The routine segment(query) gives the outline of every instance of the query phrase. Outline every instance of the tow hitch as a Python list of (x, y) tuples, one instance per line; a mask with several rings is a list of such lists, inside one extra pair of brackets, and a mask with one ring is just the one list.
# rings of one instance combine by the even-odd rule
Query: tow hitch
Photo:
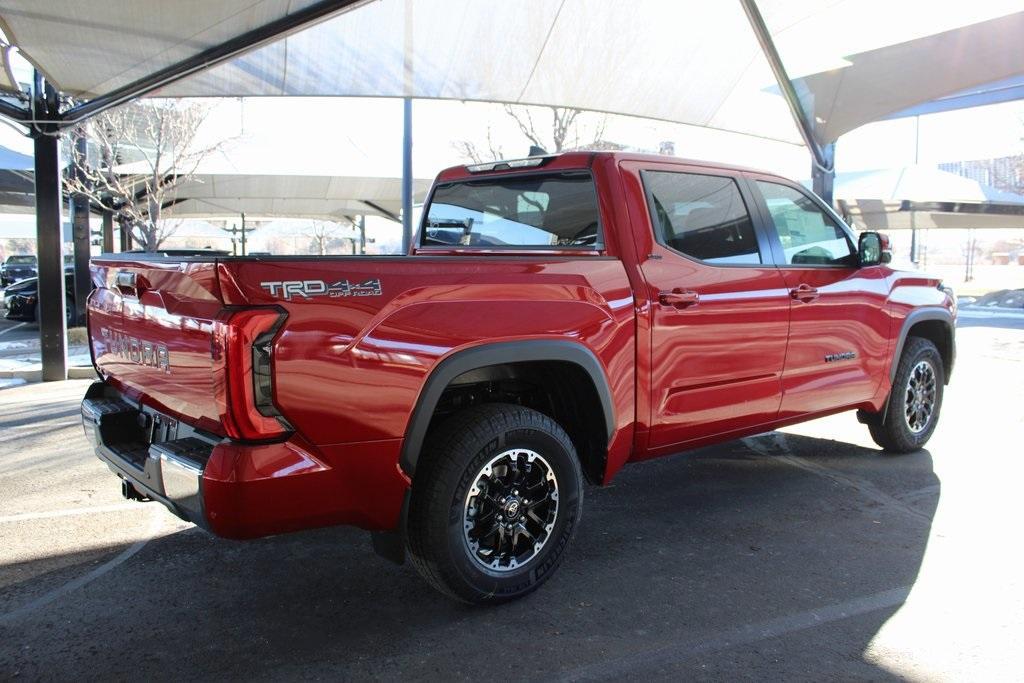
[(146, 502), (151, 500), (149, 497), (137, 490), (131, 482), (123, 478), (121, 480), (121, 492), (124, 499), (142, 502)]

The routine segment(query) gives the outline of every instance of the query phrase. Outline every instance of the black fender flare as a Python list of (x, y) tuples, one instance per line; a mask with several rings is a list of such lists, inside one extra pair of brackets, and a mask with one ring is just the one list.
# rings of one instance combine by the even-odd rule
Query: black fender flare
[(937, 306), (930, 306), (913, 310), (907, 315), (902, 324), (900, 332), (896, 342), (890, 368), (890, 382), (894, 381), (903, 348), (910, 330), (915, 324), (926, 321), (938, 320), (944, 323), (949, 338), (950, 350), (949, 366), (945, 375), (945, 381), (948, 385), (955, 355), (955, 324), (952, 314), (948, 309)]
[(400, 468), (410, 477), (414, 476), (422, 444), (439, 399), (452, 380), (466, 372), (485, 367), (504, 364), (537, 361), (558, 361), (572, 363), (580, 367), (591, 378), (602, 406), (609, 443), (615, 428), (613, 401), (609, 384), (601, 363), (591, 350), (577, 343), (561, 340), (526, 340), (522, 341), (488, 343), (455, 352), (437, 364), (426, 379), (407, 426), (399, 460)]

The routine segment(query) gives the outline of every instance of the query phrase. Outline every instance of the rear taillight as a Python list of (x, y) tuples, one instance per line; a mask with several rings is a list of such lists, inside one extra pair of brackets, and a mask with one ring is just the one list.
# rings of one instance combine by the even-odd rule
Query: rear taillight
[(225, 429), (231, 438), (246, 440), (263, 440), (279, 438), (290, 432), (291, 428), (275, 406), (273, 398), (273, 341), (287, 314), (276, 307), (246, 309), (234, 312), (216, 324), (215, 351), (223, 352), (222, 365), (225, 376), (222, 417)]

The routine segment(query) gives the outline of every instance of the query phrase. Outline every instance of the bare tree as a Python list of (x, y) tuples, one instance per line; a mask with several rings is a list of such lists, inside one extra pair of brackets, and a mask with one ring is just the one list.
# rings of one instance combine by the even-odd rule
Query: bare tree
[[(592, 114), (581, 109), (558, 107), (537, 107), (505, 104), (502, 110), (513, 120), (522, 134), (532, 146), (554, 153), (570, 150), (601, 149), (617, 149), (622, 146), (603, 140), (608, 117), (604, 115)], [(494, 142), (491, 128), (488, 126), (485, 144), (479, 145), (472, 141), (457, 141), (452, 144), (462, 157), (475, 163), (504, 158), (502, 147)], [(550, 120), (550, 129), (544, 124), (545, 119)]]
[[(572, 108), (546, 107), (551, 117), (550, 139), (535, 123), (530, 107), (510, 105), (506, 104), (504, 108), (505, 113), (514, 120), (523, 135), (535, 146), (553, 153), (561, 152), (568, 148), (581, 149), (580, 140), (583, 126), (580, 117), (584, 114), (583, 110)], [(602, 142), (607, 118), (602, 115), (598, 121), (589, 139), (582, 147), (593, 145)]]
[(311, 239), (310, 248), (311, 252), (320, 255), (324, 255), (328, 254), (331, 248), (338, 247), (342, 242), (343, 238), (339, 237), (338, 233), (341, 226), (333, 222), (315, 220), (311, 223), (309, 231), (305, 234)]
[(486, 149), (479, 148), (475, 142), (466, 140), (457, 141), (453, 142), (453, 147), (458, 151), (461, 156), (475, 163), (482, 163), (504, 158), (504, 155), (500, 144), (496, 144), (494, 140), (491, 126), (488, 125), (486, 135)]
[(171, 100), (140, 100), (100, 114), (83, 124), (79, 132), (86, 134), (90, 152), (84, 158), (71, 145), (70, 156), (75, 171), (65, 177), (65, 191), (87, 198), (95, 203), (114, 210), (119, 219), (130, 228), (134, 242), (146, 251), (155, 251), (180, 226), (180, 221), (162, 220), (162, 211), (175, 200), (179, 188), (185, 183), (194, 180), (199, 163), (224, 146), (226, 140), (206, 144), (198, 139), (198, 131), (211, 110), (211, 105)]

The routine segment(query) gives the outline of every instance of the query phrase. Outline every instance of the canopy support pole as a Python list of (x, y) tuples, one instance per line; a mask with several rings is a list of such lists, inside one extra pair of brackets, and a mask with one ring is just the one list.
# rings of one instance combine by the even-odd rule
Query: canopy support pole
[[(834, 175), (834, 142), (824, 146), (819, 144), (815, 136), (813, 120), (803, 106), (789, 77), (769, 31), (759, 10), (755, 0), (739, 0), (744, 10), (783, 95), (805, 143), (812, 155), (812, 177), (814, 178), (815, 192), (830, 205), (833, 205), (832, 182)], [(818, 191), (818, 176), (820, 172), (822, 192)]]
[(114, 253), (113, 228), (113, 212), (105, 208), (102, 212), (102, 253)]
[(835, 176), (834, 165), (835, 143), (831, 143), (822, 147), (824, 155), (828, 162), (827, 167), (812, 162), (812, 190), (830, 206), (834, 206), (834, 180)]
[[(89, 262), (91, 253), (90, 202), (89, 198), (81, 194), (72, 194), (69, 199), (69, 211), (72, 228), (74, 276), (73, 274), (74, 308), (73, 322), (85, 323), (86, 301), (91, 291), (91, 279), (89, 269)], [(72, 136), (74, 148), (73, 152), (74, 166), (68, 171), (81, 177), (85, 175), (83, 165), (86, 164), (87, 140), (83, 130), (77, 128)]]
[[(66, 331), (65, 312), (65, 282), (62, 251), (63, 241), (61, 213), (61, 181), (59, 159), (59, 132), (55, 125), (33, 123), (36, 215), (36, 229), (38, 260), (38, 278), (37, 282), (38, 310), (37, 322), (40, 330), (42, 381), (62, 381), (67, 379)], [(57, 95), (51, 85), (45, 84), (38, 71), (34, 78), (34, 93), (36, 114), (57, 115)]]
[(403, 138), (402, 181), (401, 189), (402, 201), (402, 254), (409, 254), (413, 230), (412, 221), (413, 195), (412, 172), (412, 99), (407, 97), (403, 101), (404, 106), (403, 113)]
[(128, 220), (122, 216), (118, 218), (119, 234), (120, 251), (125, 252), (130, 251), (133, 247)]

